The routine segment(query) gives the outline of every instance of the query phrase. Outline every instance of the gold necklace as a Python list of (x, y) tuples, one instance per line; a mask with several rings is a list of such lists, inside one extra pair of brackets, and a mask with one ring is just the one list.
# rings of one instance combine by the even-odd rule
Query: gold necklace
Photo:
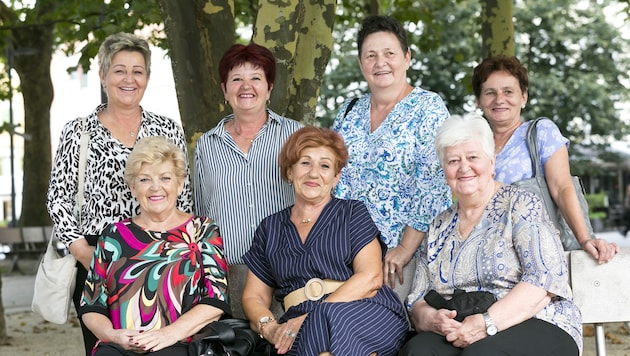
[(303, 219), (300, 221), (304, 224), (307, 224), (311, 222), (311, 219), (309, 218), (305, 218), (307, 219)]

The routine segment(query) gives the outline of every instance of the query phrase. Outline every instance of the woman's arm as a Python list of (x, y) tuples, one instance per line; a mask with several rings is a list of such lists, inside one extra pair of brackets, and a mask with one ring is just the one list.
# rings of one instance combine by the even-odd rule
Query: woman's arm
[(139, 331), (126, 329), (114, 329), (112, 322), (108, 317), (102, 314), (94, 312), (82, 314), (82, 320), (86, 326), (90, 329), (98, 339), (104, 342), (111, 342), (120, 345), (123, 349), (138, 352), (144, 351), (141, 347), (137, 346), (133, 340), (136, 335), (139, 335)]
[(575, 235), (583, 249), (593, 256), (600, 263), (609, 262), (615, 255), (619, 249), (617, 245), (602, 239), (592, 239), (586, 226), (575, 189), (571, 179), (567, 147), (563, 146), (554, 153), (548, 160), (545, 165), (545, 175), (550, 193), (554, 201), (558, 206), (567, 223)]
[(256, 331), (266, 340), (273, 344), (278, 354), (285, 354), (290, 349), (301, 326), (307, 315), (307, 314), (291, 319), (282, 324), (278, 324), (276, 318), (270, 309), (273, 293), (273, 289), (258, 278), (255, 274), (248, 270), (242, 297), (242, 304), (243, 310), (250, 322), (252, 329)]
[(173, 345), (178, 342), (192, 336), (209, 323), (219, 320), (223, 314), (223, 310), (206, 304), (197, 304), (171, 324), (159, 329), (144, 332), (134, 335), (129, 339), (132, 343), (143, 350), (157, 351)]
[(335, 291), (326, 298), (325, 302), (347, 302), (375, 296), (379, 289), (381, 288), (383, 279), (382, 275), (383, 271), (381, 262), (382, 251), (379, 241), (375, 238), (358, 252), (355, 257), (353, 263), (354, 274)]

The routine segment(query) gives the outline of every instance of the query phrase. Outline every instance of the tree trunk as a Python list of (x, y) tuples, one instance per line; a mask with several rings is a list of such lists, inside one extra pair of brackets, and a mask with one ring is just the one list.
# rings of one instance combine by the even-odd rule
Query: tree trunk
[(227, 49), (235, 43), (234, 5), (234, 0), (190, 0), (186, 6), (182, 6), (181, 0), (158, 0), (166, 31), (182, 123), (189, 143), (189, 155), (193, 153), (192, 145), (200, 135), (217, 124), (229, 109), (224, 100), (217, 69), (220, 58)]
[(512, 1), (492, 0), (482, 0), (482, 30), (483, 58), (501, 54), (511, 56), (515, 56), (514, 33), (514, 27), (512, 18), (513, 14), (513, 6)]
[(288, 117), (311, 124), (315, 123), (315, 109), (323, 76), (332, 52), (332, 35), (336, 2), (328, 0), (309, 1), (291, 0), (280, 4), (275, 2), (259, 1), (259, 7), (254, 27), (253, 41), (270, 49), (275, 55), (277, 62), (277, 74), (272, 95), (270, 107), (275, 111)]
[(45, 204), (51, 167), (50, 109), (53, 98), (53, 87), (50, 70), (53, 44), (53, 25), (39, 25), (13, 31), (15, 48), (13, 62), (14, 67), (20, 78), (20, 85), (24, 102), (24, 132), (28, 133), (29, 138), (24, 138), (23, 181), (22, 204), (20, 226), (43, 226), (52, 224)]

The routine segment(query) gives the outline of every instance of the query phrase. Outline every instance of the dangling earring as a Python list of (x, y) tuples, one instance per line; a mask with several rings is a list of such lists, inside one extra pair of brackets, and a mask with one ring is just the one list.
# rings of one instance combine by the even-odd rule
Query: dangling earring
[(270, 104), (270, 99), (267, 99), (266, 103), (268, 107)]

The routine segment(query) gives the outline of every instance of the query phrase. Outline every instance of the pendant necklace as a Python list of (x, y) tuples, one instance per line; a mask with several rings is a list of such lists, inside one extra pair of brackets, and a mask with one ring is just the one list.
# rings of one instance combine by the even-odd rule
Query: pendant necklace
[(300, 221), (304, 224), (307, 224), (311, 222), (311, 219), (309, 218), (305, 218), (307, 219), (303, 219)]

